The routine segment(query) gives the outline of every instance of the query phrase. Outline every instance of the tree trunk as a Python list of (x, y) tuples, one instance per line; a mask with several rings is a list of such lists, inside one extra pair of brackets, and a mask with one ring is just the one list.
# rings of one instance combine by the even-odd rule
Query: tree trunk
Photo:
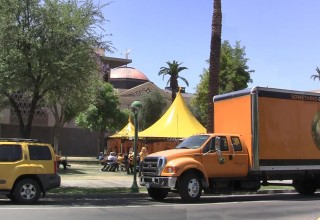
[(98, 145), (98, 150), (97, 154), (98, 152), (97, 156), (99, 153), (100, 152), (104, 152), (105, 144), (105, 136), (106, 130), (105, 128), (101, 128), (100, 131)]
[(214, 0), (213, 5), (212, 27), (211, 36), (210, 55), (209, 78), (209, 89), (208, 102), (209, 104), (207, 118), (207, 132), (209, 133), (214, 132), (214, 114), (213, 101), (213, 97), (219, 93), (219, 78), (220, 62), (221, 40), (222, 19), (221, 6), (221, 0)]
[(59, 149), (59, 141), (60, 131), (60, 127), (59, 125), (55, 125), (54, 128), (54, 136), (53, 141), (54, 149), (57, 154), (60, 154)]
[(53, 105), (52, 109), (51, 107), (51, 112), (52, 112), (55, 119), (55, 122), (53, 130), (53, 141), (54, 149), (57, 154), (60, 154), (59, 150), (59, 146), (60, 128), (64, 125), (60, 125), (62, 124), (62, 119), (61, 121), (62, 115), (62, 110), (58, 108), (58, 106), (57, 105)]
[(171, 79), (170, 85), (172, 92), (172, 103), (173, 103), (176, 97), (176, 93), (178, 85), (177, 78), (175, 78), (172, 74), (170, 81)]
[(171, 87), (172, 91), (171, 97), (172, 99), (172, 103), (173, 103), (176, 97), (176, 93), (174, 89), (172, 88)]
[(13, 107), (19, 121), (20, 136), (23, 138), (30, 138), (31, 134), (32, 123), (36, 108), (36, 105), (39, 99), (33, 99), (30, 104), (30, 109), (28, 109), (28, 115), (27, 120), (25, 123), (25, 119), (22, 114), (22, 110), (20, 108), (19, 102), (21, 102), (21, 99), (15, 98), (14, 97), (12, 94), (5, 93), (9, 101), (11, 106)]

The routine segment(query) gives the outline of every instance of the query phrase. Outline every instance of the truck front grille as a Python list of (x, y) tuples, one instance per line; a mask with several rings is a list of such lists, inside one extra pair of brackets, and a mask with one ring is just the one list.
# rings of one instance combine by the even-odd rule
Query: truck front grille
[(162, 168), (165, 162), (164, 158), (160, 157), (146, 157), (143, 162), (142, 165), (142, 174), (145, 176), (157, 176), (159, 175)]

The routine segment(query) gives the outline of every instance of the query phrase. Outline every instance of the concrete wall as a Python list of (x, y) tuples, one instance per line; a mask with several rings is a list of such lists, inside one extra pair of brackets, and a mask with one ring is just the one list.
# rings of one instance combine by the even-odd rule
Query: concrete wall
[[(60, 133), (59, 144), (59, 151), (62, 151), (62, 154), (66, 156), (97, 156), (99, 151), (98, 148), (98, 132), (91, 132), (85, 129), (81, 128), (62, 128)], [(44, 142), (47, 142), (53, 144), (53, 127), (48, 127), (32, 126), (31, 138), (38, 139)], [(0, 138), (17, 138), (21, 137), (19, 130), (19, 126), (17, 125), (4, 124), (0, 124)]]

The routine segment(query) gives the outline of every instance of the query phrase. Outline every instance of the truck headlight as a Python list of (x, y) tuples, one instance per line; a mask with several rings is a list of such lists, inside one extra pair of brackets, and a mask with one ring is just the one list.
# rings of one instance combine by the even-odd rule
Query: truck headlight
[(179, 168), (177, 167), (171, 166), (167, 166), (164, 171), (166, 173), (168, 173), (173, 174), (178, 172)]

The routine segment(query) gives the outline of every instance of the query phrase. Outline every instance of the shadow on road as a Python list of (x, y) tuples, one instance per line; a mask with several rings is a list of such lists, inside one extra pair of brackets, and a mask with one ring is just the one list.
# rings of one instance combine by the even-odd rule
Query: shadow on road
[[(242, 203), (240, 202), (257, 201), (268, 201), (272, 200), (279, 201), (306, 201), (319, 200), (320, 198), (320, 193), (318, 193), (312, 196), (303, 196), (299, 194), (295, 193), (288, 193), (284, 194), (263, 194), (231, 195), (207, 196), (202, 196), (198, 202), (194, 204), (205, 203), (213, 203), (217, 204), (220, 203), (237, 202)], [(183, 203), (178, 196), (173, 198), (169, 198), (163, 201), (165, 203), (176, 203), (183, 204)]]
[[(149, 197), (145, 195), (139, 195), (141, 194), (126, 196), (125, 194), (120, 196), (118, 195), (96, 195), (70, 196), (66, 198), (42, 198), (35, 204), (32, 206), (149, 206), (163, 204), (184, 204), (180, 199), (180, 197), (169, 197), (161, 202), (154, 201)], [(234, 202), (239, 202), (237, 203), (252, 201), (268, 201), (272, 200), (279, 201), (311, 201), (320, 199), (320, 193), (318, 193), (313, 196), (302, 196), (298, 194), (294, 193), (288, 194), (256, 194), (246, 195), (206, 196), (201, 197), (200, 201), (195, 204), (203, 204), (210, 203), (214, 204)], [(9, 200), (5, 199), (0, 199), (0, 205), (14, 205)]]

